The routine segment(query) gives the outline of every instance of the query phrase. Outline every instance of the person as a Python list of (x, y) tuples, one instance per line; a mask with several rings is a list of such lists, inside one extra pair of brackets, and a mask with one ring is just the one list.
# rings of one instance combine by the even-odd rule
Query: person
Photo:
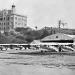
[(59, 52), (63, 51), (61, 50), (61, 46), (59, 46)]

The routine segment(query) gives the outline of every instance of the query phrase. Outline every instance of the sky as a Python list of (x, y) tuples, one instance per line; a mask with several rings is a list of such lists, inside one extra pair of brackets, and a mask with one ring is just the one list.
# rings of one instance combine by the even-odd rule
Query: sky
[(61, 18), (62, 22), (66, 23), (68, 24), (65, 24), (64, 28), (75, 28), (75, 0), (0, 0), (0, 9), (11, 9), (11, 5), (14, 3), (16, 7), (16, 11), (18, 14), (27, 15), (27, 25), (34, 28), (36, 25), (38, 28), (39, 29), (46, 26), (47, 27), (58, 27), (58, 22)]

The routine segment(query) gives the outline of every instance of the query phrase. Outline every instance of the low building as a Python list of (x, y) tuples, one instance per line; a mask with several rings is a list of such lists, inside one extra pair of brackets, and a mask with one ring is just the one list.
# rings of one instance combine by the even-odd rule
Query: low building
[(6, 10), (6, 9), (0, 11), (0, 32), (4, 33), (2, 32), (8, 32), (15, 29), (17, 27), (24, 27), (24, 29), (27, 25), (27, 16), (17, 14), (16, 11), (15, 5), (12, 5), (12, 8), (10, 10)]
[(57, 33), (46, 37), (41, 40), (41, 42), (47, 43), (48, 42), (49, 43), (50, 42), (63, 43), (73, 43), (74, 42), (73, 37), (70, 36), (70, 35), (62, 33)]

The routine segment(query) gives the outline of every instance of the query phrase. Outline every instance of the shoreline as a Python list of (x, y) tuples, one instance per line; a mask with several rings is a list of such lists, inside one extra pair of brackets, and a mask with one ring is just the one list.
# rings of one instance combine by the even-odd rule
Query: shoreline
[(21, 51), (19, 52), (9, 52), (6, 54), (13, 54), (26, 55), (66, 55), (75, 56), (75, 52), (54, 52), (46, 51), (40, 52), (42, 51), (36, 52), (38, 51), (34, 52), (28, 52), (22, 51), (24, 52)]

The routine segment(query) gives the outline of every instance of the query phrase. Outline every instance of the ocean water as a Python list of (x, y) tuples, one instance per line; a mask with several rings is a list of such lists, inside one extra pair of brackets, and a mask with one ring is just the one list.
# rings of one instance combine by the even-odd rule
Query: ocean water
[[(20, 54), (2, 54), (2, 55), (0, 55), (1, 57), (0, 57), (0, 65), (1, 67), (4, 68), (4, 72), (0, 69), (0, 73), (2, 71), (2, 74), (0, 74), (0, 75), (5, 75), (7, 71), (7, 75), (10, 75), (11, 74), (11, 75), (39, 75), (39, 74), (43, 74), (43, 75), (51, 75), (52, 74), (52, 75), (75, 75), (75, 56), (71, 56), (71, 55), (69, 56), (69, 55), (25, 55), (23, 54), (23, 55), (22, 54), (21, 55)], [(6, 71), (6, 68), (10, 69), (13, 72), (12, 74), (8, 72), (8, 70)], [(16, 70), (18, 70), (18, 72)], [(3, 74), (3, 73), (5, 73), (5, 74)], [(9, 73), (9, 74), (8, 74)], [(13, 74), (14, 73), (14, 74)], [(18, 74), (19, 73), (19, 74)]]

